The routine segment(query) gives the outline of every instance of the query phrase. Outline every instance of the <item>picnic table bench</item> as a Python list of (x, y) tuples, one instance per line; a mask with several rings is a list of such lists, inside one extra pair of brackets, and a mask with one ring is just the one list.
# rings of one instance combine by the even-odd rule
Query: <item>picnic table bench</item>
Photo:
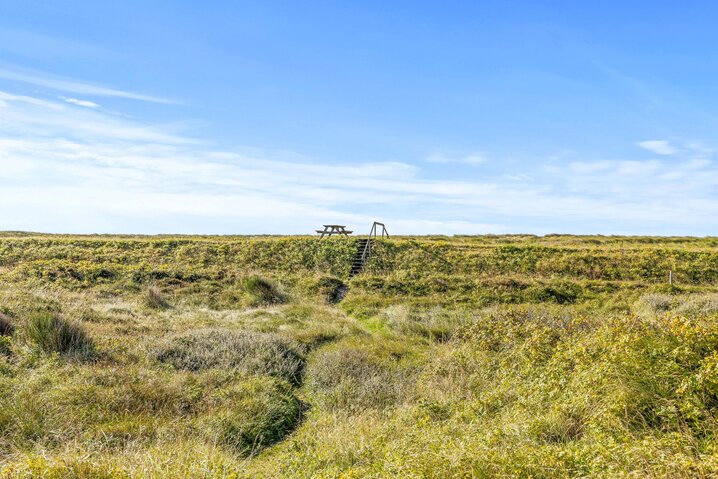
[(322, 230), (314, 230), (321, 235), (320, 239), (326, 235), (331, 236), (335, 234), (349, 236), (353, 231), (344, 229), (347, 227), (344, 225), (323, 225), (324, 229)]

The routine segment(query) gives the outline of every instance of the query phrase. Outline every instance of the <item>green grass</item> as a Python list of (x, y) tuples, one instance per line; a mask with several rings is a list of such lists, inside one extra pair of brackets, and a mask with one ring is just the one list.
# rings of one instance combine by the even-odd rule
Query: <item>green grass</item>
[(27, 339), (45, 353), (57, 353), (79, 357), (92, 357), (94, 353), (94, 344), (80, 325), (72, 323), (50, 312), (38, 312), (29, 317), (27, 325)]
[(170, 364), (176, 368), (192, 371), (199, 371), (208, 369), (235, 370), (249, 374), (277, 376), (294, 383), (300, 383), (304, 360), (289, 341), (276, 334), (218, 328), (197, 330), (178, 335), (160, 343), (152, 348), (150, 355), (160, 362)]
[(248, 295), (250, 299), (248, 303), (249, 306), (263, 306), (286, 303), (289, 300), (287, 296), (276, 283), (271, 280), (256, 274), (243, 278), (242, 284), (244, 292)]
[[(718, 468), (718, 238), (523, 236), (401, 237), (377, 243), (365, 273), (348, 279), (355, 238), (163, 236), (74, 236), (0, 233), (0, 478), (291, 478), (716, 477)], [(667, 285), (668, 270), (672, 270), (677, 284)]]
[(0, 336), (12, 336), (15, 330), (14, 322), (6, 315), (0, 312)]
[(148, 307), (155, 309), (167, 309), (171, 307), (171, 306), (168, 300), (165, 296), (160, 290), (160, 289), (154, 286), (150, 286), (147, 290), (147, 294), (146, 301)]

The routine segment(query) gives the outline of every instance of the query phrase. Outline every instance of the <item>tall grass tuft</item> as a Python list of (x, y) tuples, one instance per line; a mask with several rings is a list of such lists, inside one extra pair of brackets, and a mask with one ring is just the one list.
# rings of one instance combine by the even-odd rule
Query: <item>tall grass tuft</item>
[(150, 308), (162, 310), (169, 309), (171, 305), (163, 293), (155, 286), (150, 286), (147, 291), (146, 299), (146, 303)]
[(46, 353), (57, 353), (84, 358), (89, 358), (95, 355), (94, 345), (91, 339), (79, 325), (67, 321), (51, 313), (41, 312), (30, 317), (27, 328), (27, 338)]
[(11, 336), (15, 330), (15, 326), (12, 321), (10, 317), (0, 311), (0, 336)]
[(256, 306), (269, 305), (286, 303), (288, 299), (287, 295), (272, 281), (260, 275), (250, 275), (244, 279), (243, 284), (244, 291), (251, 297), (251, 305)]

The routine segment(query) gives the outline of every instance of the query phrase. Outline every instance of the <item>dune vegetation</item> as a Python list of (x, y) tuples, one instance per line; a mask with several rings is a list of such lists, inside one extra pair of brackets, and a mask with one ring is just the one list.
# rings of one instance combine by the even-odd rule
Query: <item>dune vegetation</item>
[(356, 245), (355, 238), (164, 236), (71, 236), (0, 233), (0, 478), (343, 478), (644, 477), (683, 478), (718, 477), (718, 238), (533, 236), (404, 237), (378, 241), (364, 273), (347, 278)]

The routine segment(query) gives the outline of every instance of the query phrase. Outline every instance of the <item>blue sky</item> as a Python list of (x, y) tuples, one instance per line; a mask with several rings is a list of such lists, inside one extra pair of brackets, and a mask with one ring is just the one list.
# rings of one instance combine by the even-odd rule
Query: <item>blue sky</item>
[(92, 233), (308, 233), (323, 223), (342, 223), (362, 232), (377, 218), (397, 233), (490, 233), (717, 234), (718, 168), (715, 163), (718, 144), (718, 31), (714, 28), (718, 7), (710, 2), (582, 2), (554, 1), (454, 2), (350, 2), (132, 1), (118, 2), (10, 0), (0, 3), (0, 230)]

